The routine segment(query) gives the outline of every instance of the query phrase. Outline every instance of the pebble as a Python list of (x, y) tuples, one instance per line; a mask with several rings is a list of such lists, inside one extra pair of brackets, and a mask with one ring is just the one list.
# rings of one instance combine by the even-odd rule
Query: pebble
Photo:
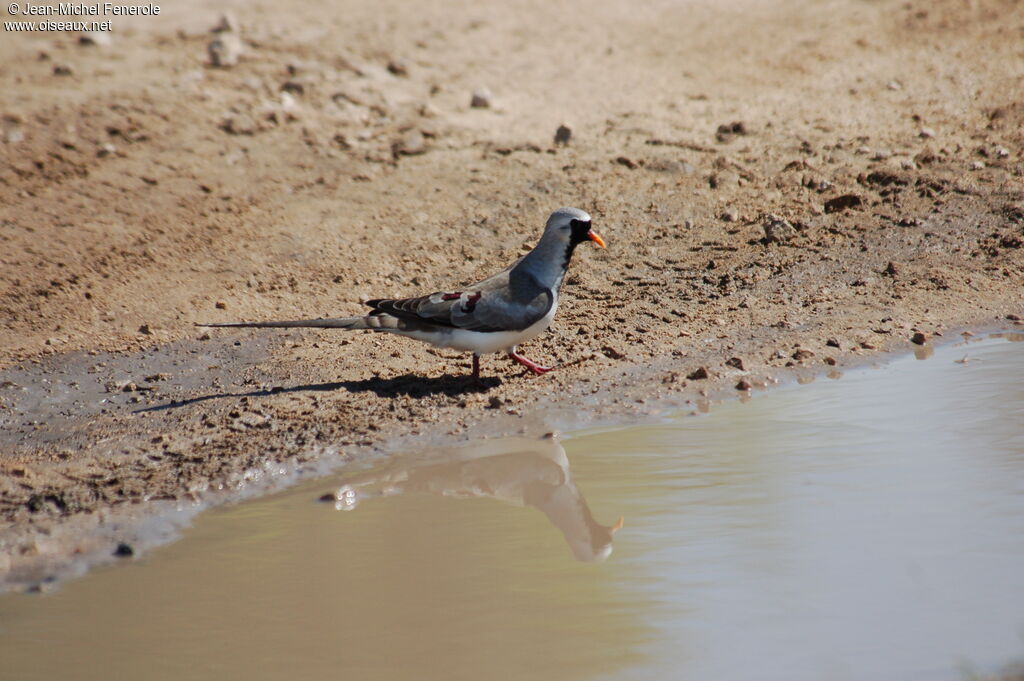
[(390, 74), (400, 77), (404, 77), (408, 75), (408, 66), (403, 60), (397, 59), (391, 59), (388, 63), (386, 68)]
[(23, 128), (17, 122), (8, 122), (5, 118), (4, 133), (4, 141), (11, 144), (18, 143), (24, 140), (25, 137)]
[(777, 216), (768, 216), (762, 227), (765, 233), (765, 239), (767, 243), (787, 241), (795, 237), (797, 233), (795, 228), (786, 220)]
[(396, 156), (402, 155), (407, 156), (423, 154), (427, 150), (424, 136), (419, 129), (414, 128), (405, 132), (392, 146), (393, 155)]
[(802, 349), (798, 349), (792, 353), (792, 359), (799, 361), (815, 356), (813, 352), (809, 350), (800, 348)]
[(744, 362), (741, 358), (737, 357), (732, 357), (725, 362), (726, 365), (733, 367), (742, 371), (745, 370)]
[(241, 28), (237, 18), (231, 13), (225, 13), (220, 16), (218, 23), (210, 31), (214, 33), (221, 33), (226, 32), (239, 33)]
[(610, 346), (605, 345), (607, 346), (603, 346), (601, 352), (607, 357), (611, 359), (617, 360), (624, 359), (626, 355), (618, 350)]
[(981, 170), (987, 167), (983, 161), (975, 160), (970, 165), (970, 169), (974, 171)]
[(492, 95), (489, 89), (485, 88), (481, 88), (476, 90), (472, 93), (470, 105), (473, 108), (490, 108), (492, 105)]
[(215, 308), (223, 310), (227, 308), (227, 306), (226, 302), (222, 301), (217, 301), (215, 304)]
[(935, 131), (928, 127), (922, 127), (917, 135), (921, 138), (928, 139), (935, 137)]
[(735, 121), (730, 123), (719, 125), (716, 131), (716, 140), (721, 143), (730, 142), (735, 136), (747, 135), (748, 131), (743, 121)]
[(688, 374), (687, 378), (691, 380), (701, 380), (708, 379), (710, 375), (708, 371), (705, 367), (700, 367), (689, 374)]
[(109, 32), (101, 31), (91, 31), (80, 34), (78, 38), (79, 44), (85, 46), (93, 46), (106, 47), (111, 45), (113, 41)]
[(915, 332), (911, 338), (911, 342), (917, 345), (923, 345), (929, 341), (927, 335), (921, 332)]
[(842, 211), (846, 209), (858, 207), (862, 205), (862, 199), (858, 196), (854, 194), (844, 194), (829, 200), (824, 203), (824, 207), (825, 213), (833, 213)]
[(235, 66), (238, 62), (243, 50), (242, 41), (236, 33), (226, 31), (221, 33), (207, 45), (207, 49), (210, 59), (211, 64), (216, 67), (225, 68)]
[(563, 123), (557, 129), (554, 136), (554, 143), (557, 145), (567, 145), (572, 137), (572, 131), (570, 127)]
[(147, 335), (151, 335), (152, 331), (149, 324), (143, 324), (138, 328), (138, 332)]
[(736, 389), (742, 391), (750, 391), (752, 387), (750, 383), (746, 379), (741, 379), (735, 386)]
[(625, 166), (632, 170), (638, 168), (639, 164), (631, 159), (625, 156), (620, 156), (615, 159), (615, 163)]
[(236, 135), (252, 135), (258, 130), (258, 123), (251, 117), (241, 113), (240, 115), (229, 118), (223, 121), (219, 127), (229, 134)]
[(122, 542), (117, 545), (117, 546), (113, 552), (113, 555), (117, 557), (133, 557), (135, 552), (132, 546), (126, 543)]
[(58, 64), (53, 67), (53, 74), (59, 76), (69, 76), (73, 74), (73, 70), (69, 65), (63, 64)]

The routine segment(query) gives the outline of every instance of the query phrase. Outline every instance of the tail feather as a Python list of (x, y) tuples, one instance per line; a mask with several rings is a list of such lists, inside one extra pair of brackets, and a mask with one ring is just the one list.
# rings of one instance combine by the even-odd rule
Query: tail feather
[(194, 325), (201, 327), (237, 327), (260, 328), (328, 328), (351, 329), (362, 329), (379, 328), (379, 324), (370, 323), (367, 317), (349, 317), (347, 318), (329, 318), (283, 321), (245, 322), (213, 323), (198, 323)]

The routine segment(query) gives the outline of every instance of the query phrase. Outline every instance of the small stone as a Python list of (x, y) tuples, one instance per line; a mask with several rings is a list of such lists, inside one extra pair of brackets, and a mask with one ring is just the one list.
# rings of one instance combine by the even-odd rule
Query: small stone
[(620, 165), (622, 165), (632, 170), (638, 168), (639, 164), (631, 159), (625, 156), (620, 156), (615, 159), (615, 162)]
[(255, 120), (249, 116), (241, 113), (240, 115), (228, 118), (221, 123), (219, 127), (226, 132), (233, 135), (252, 135), (258, 130), (258, 125)]
[(867, 341), (863, 341), (859, 343), (859, 346), (863, 349), (871, 350), (876, 349), (875, 345)]
[(135, 554), (133, 547), (126, 543), (123, 542), (118, 544), (113, 553), (114, 556), (119, 557), (131, 557)]
[(837, 365), (837, 360), (832, 357), (828, 356), (830, 357), (825, 357), (823, 361), (828, 365), (833, 366)]
[(15, 144), (24, 140), (24, 130), (17, 121), (9, 121), (5, 118), (3, 127), (4, 133), (4, 142), (11, 144)]
[(826, 340), (826, 346), (833, 347), (838, 349), (841, 347), (839, 341), (834, 338), (830, 338)]
[(69, 76), (73, 74), (73, 70), (69, 65), (63, 64), (58, 64), (53, 67), (53, 74), (57, 76)]
[(786, 220), (776, 216), (769, 216), (762, 227), (765, 233), (765, 241), (769, 243), (787, 241), (795, 237), (797, 233), (793, 225)]
[(503, 401), (500, 397), (496, 396), (491, 396), (488, 403), (487, 408), (490, 409), (498, 409), (504, 405)]
[(735, 121), (730, 123), (719, 125), (716, 131), (716, 140), (721, 143), (725, 143), (731, 141), (734, 137), (748, 134), (745, 124), (741, 121)]
[(601, 352), (607, 357), (611, 359), (618, 360), (625, 358), (625, 354), (610, 346), (606, 346), (602, 347)]
[(842, 211), (848, 209), (858, 207), (862, 205), (862, 199), (858, 196), (854, 194), (844, 194), (826, 201), (824, 205), (824, 209), (826, 213), (833, 213)]
[(691, 380), (701, 380), (708, 379), (710, 375), (708, 371), (705, 367), (700, 367), (689, 374), (688, 374), (687, 378)]
[(226, 302), (222, 301), (217, 301), (215, 304), (215, 308), (223, 310), (227, 308), (227, 306)]
[(730, 223), (738, 221), (739, 215), (737, 211), (733, 210), (727, 210), (720, 215), (720, 219), (724, 222)]
[(151, 327), (147, 324), (143, 324), (138, 328), (138, 332), (145, 335), (151, 335), (152, 333)]
[(485, 88), (481, 88), (476, 90), (472, 93), (470, 105), (473, 108), (490, 108), (492, 105), (492, 95), (489, 89)]
[(800, 361), (814, 356), (813, 352), (809, 350), (800, 348), (793, 352), (791, 356), (794, 360)]
[(983, 170), (986, 166), (984, 162), (979, 160), (974, 160), (970, 165), (970, 169), (973, 171)]
[(736, 389), (742, 391), (749, 391), (752, 387), (750, 383), (745, 379), (741, 379), (735, 386)]
[(902, 89), (902, 85), (899, 81), (894, 80), (887, 82), (886, 89), (897, 91)]
[(225, 68), (235, 66), (238, 62), (243, 50), (242, 41), (236, 33), (226, 31), (221, 33), (213, 40), (208, 44), (207, 49), (211, 64), (216, 67)]
[(928, 139), (935, 137), (935, 131), (928, 127), (922, 127), (917, 135), (921, 138)]
[(568, 144), (572, 136), (572, 129), (565, 124), (561, 124), (556, 130), (554, 138), (554, 144), (563, 146)]
[(392, 152), (395, 157), (400, 155), (407, 156), (423, 154), (427, 150), (424, 136), (420, 130), (414, 128), (405, 132), (400, 139), (393, 143), (392, 148)]
[(994, 152), (997, 157), (1002, 158), (1007, 158), (1010, 154), (1009, 150), (1004, 147), (1000, 146), (995, 148)]
[(111, 45), (113, 41), (110, 33), (102, 31), (91, 31), (80, 34), (78, 38), (79, 44), (85, 46), (93, 46), (106, 47)]
[(317, 501), (323, 503), (333, 503), (338, 499), (334, 493), (325, 493), (318, 498)]
[(911, 338), (911, 342), (917, 345), (923, 345), (929, 341), (927, 335), (921, 332), (915, 332)]
[(122, 392), (134, 392), (138, 390), (138, 386), (133, 382), (129, 381), (122, 386), (121, 389)]
[(221, 15), (218, 22), (210, 31), (214, 33), (225, 33), (223, 32), (239, 33), (241, 28), (236, 17), (231, 13), (228, 12)]
[(737, 357), (732, 357), (725, 362), (726, 365), (733, 367), (741, 371), (745, 370), (744, 362), (741, 358)]
[(883, 272), (884, 275), (891, 277), (895, 277), (899, 272), (899, 266), (894, 262), (890, 261), (887, 266)]
[(403, 60), (397, 59), (391, 59), (387, 65), (387, 70), (393, 75), (400, 77), (404, 77), (408, 75), (408, 66)]
[(305, 93), (305, 87), (300, 81), (290, 80), (283, 83), (280, 88), (280, 91), (300, 96)]
[(1021, 321), (1022, 318), (1019, 315), (1011, 313), (1012, 314), (1008, 314), (1004, 317), (1008, 320), (1013, 321)]

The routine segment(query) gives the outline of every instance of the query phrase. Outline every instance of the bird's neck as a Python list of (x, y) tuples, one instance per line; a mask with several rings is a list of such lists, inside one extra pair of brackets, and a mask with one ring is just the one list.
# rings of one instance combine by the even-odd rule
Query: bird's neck
[(554, 290), (559, 288), (564, 277), (576, 245), (557, 238), (548, 238), (545, 234), (531, 252), (526, 255), (516, 267), (528, 271), (542, 284)]

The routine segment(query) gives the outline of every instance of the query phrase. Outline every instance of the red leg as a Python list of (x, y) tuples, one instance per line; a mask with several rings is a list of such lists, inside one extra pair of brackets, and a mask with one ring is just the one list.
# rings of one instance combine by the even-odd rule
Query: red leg
[(539, 365), (517, 353), (514, 347), (508, 351), (509, 357), (528, 368), (532, 372), (537, 375), (540, 375), (548, 372), (554, 369), (554, 367), (546, 367)]
[(479, 355), (474, 353), (472, 359), (472, 376), (471, 376), (473, 380), (479, 380), (480, 376), (480, 360)]

